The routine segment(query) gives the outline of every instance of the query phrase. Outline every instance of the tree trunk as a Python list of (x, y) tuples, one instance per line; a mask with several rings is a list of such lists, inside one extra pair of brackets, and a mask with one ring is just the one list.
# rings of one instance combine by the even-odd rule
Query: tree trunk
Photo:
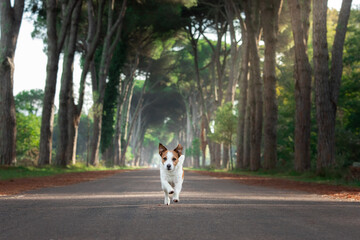
[(278, 26), (278, 16), (280, 7), (282, 3), (282, 0), (273, 0), (271, 1), (267, 1), (262, 3), (262, 17), (263, 33), (265, 45), (265, 57), (263, 74), (264, 80), (264, 101), (265, 105), (264, 110), (265, 117), (264, 120), (264, 169), (272, 169), (276, 167), (277, 157), (277, 113), (278, 111), (276, 95), (276, 50)]
[(351, 4), (352, 0), (344, 0), (340, 12), (334, 41), (332, 54), (331, 75), (328, 66), (328, 59), (329, 59), (327, 43), (327, 0), (321, 0), (317, 1), (313, 1), (313, 26), (314, 72), (316, 91), (316, 108), (318, 129), (317, 156), (317, 172), (321, 173), (327, 168), (335, 167), (335, 127), (337, 103), (342, 73), (342, 58), (343, 48), (348, 21), (350, 14)]
[(186, 113), (186, 137), (185, 146), (188, 150), (191, 146), (191, 144), (193, 139), (192, 130), (191, 113), (191, 104), (190, 95), (188, 98), (188, 102), (187, 100), (184, 100)]
[(47, 28), (48, 57), (46, 70), (47, 72), (44, 95), (42, 118), (41, 126), (39, 158), (38, 163), (40, 165), (51, 164), (52, 139), (54, 114), (54, 99), (56, 88), (59, 58), (62, 50), (69, 26), (73, 10), (76, 4), (77, 0), (72, 0), (62, 6), (63, 12), (63, 20), (59, 32), (57, 31), (58, 19), (58, 2), (55, 0), (49, 0), (47, 3), (47, 7), (46, 12), (47, 16), (46, 20)]
[(244, 129), (244, 140), (243, 167), (245, 169), (249, 168), (250, 164), (250, 147), (251, 149), (250, 142), (250, 122), (251, 106), (250, 108), (251, 94), (252, 94), (249, 88), (248, 89), (248, 93), (245, 118)]
[(245, 28), (242, 22), (242, 37), (243, 35), (242, 53), (241, 74), (239, 80), (239, 85), (240, 91), (238, 107), (239, 115), (238, 119), (237, 140), (237, 149), (236, 168), (240, 169), (244, 167), (244, 162), (245, 140), (244, 142), (245, 136), (245, 126), (246, 108), (247, 104), (248, 74), (249, 54), (247, 38)]
[(73, 104), (74, 99), (71, 96), (70, 108), (68, 114), (69, 123), (68, 128), (68, 139), (69, 143), (67, 148), (66, 151), (67, 161), (66, 165), (72, 164), (76, 164), (76, 153), (77, 145), (78, 129), (80, 121), (80, 116), (77, 111), (78, 110), (75, 104)]
[[(114, 150), (114, 161), (120, 165), (125, 167), (125, 156), (126, 152), (122, 148), (121, 142), (123, 138), (126, 140), (128, 135), (127, 130), (132, 98), (134, 86), (135, 86), (135, 72), (139, 63), (139, 58), (137, 54), (135, 60), (133, 67), (130, 69), (130, 74), (125, 83), (123, 92), (119, 94), (119, 97), (117, 113), (117, 120), (115, 132), (114, 145), (115, 149)], [(125, 128), (123, 126), (125, 120)], [(125, 116), (123, 115), (125, 111)], [(124, 132), (123, 134), (123, 130), (125, 130)]]
[(77, 38), (78, 26), (78, 22), (80, 18), (80, 13), (82, 2), (83, 1), (79, 1), (75, 9), (73, 14), (69, 33), (68, 34), (64, 57), (63, 66), (63, 71), (61, 81), (58, 124), (59, 128), (59, 136), (55, 164), (59, 166), (65, 166), (72, 161), (72, 150), (71, 155), (67, 155), (68, 151), (68, 148), (73, 148), (67, 145), (73, 144), (73, 137), (75, 137), (75, 133), (73, 133), (73, 128), (70, 128), (70, 125), (73, 125), (73, 118), (69, 113), (73, 107), (71, 104), (73, 104), (72, 96), (73, 74), (73, 64), (75, 55)]
[[(130, 113), (132, 100), (135, 84), (132, 84), (130, 91), (130, 93), (126, 99), (125, 103), (124, 101), (125, 106), (124, 111), (125, 114), (124, 119), (125, 124), (124, 129), (124, 138), (127, 139), (129, 135), (129, 131), (128, 131), (130, 126), (129, 125)], [(134, 81), (133, 79), (132, 81)]]
[(0, 45), (0, 138), (1, 136), (0, 145), (0, 165), (10, 165), (16, 163), (16, 118), (14, 98), (13, 94), (14, 74), (14, 61), (17, 42), (24, 9), (24, 0), (15, 0), (13, 7), (12, 8), (10, 0), (5, 0), (0, 5), (0, 28), (1, 32)]
[[(250, 130), (249, 128), (250, 133), (249, 138), (250, 143), (249, 144), (249, 158), (250, 170), (254, 171), (258, 170), (260, 167), (261, 139), (261, 135), (259, 140), (259, 134), (261, 134), (261, 128), (259, 130), (258, 125), (257, 115), (259, 108), (256, 97), (257, 93), (256, 88), (257, 88), (256, 83), (256, 77), (258, 70), (253, 69), (256, 67), (252, 64), (254, 63), (254, 59), (252, 59), (251, 62), (250, 74), (249, 99), (249, 124)], [(251, 51), (250, 58), (254, 58), (253, 53), (255, 53)]]
[(131, 76), (125, 84), (123, 93), (119, 94), (119, 97), (117, 105), (116, 124), (115, 130), (114, 145), (114, 159), (113, 161), (114, 165), (120, 165), (121, 162), (122, 150), (121, 142), (122, 138), (122, 132), (123, 114), (122, 116), (123, 110), (124, 102), (126, 102), (126, 98), (128, 97), (129, 92), (132, 87), (133, 83), (133, 80)]
[[(131, 136), (136, 122), (139, 116), (141, 116), (141, 112), (142, 112), (144, 108), (143, 104), (144, 100), (144, 96), (146, 89), (147, 84), (149, 80), (149, 78), (147, 77), (144, 83), (138, 102), (134, 112), (133, 118), (131, 121), (128, 132), (127, 136), (125, 136), (126, 140), (123, 152), (121, 158), (121, 164), (125, 165), (125, 155), (130, 142)], [(131, 103), (130, 101), (128, 111), (130, 112), (131, 104)], [(131, 96), (133, 91), (131, 89)], [(128, 100), (131, 101), (131, 98)]]
[(236, 37), (236, 32), (234, 24), (234, 21), (236, 17), (241, 17), (237, 10), (238, 6), (236, 6), (232, 0), (228, 0), (226, 1), (225, 2), (225, 9), (228, 25), (229, 23), (230, 39), (231, 43), (230, 50), (230, 59), (229, 80), (226, 93), (226, 102), (230, 102), (233, 104), (235, 100), (235, 96), (236, 84), (238, 82), (239, 76), (238, 66), (239, 64), (239, 52), (238, 41)]
[(295, 46), (295, 69), (294, 73), (295, 77), (295, 99), (296, 103), (295, 124), (295, 171), (303, 171), (310, 168), (310, 130), (311, 120), (310, 116), (311, 108), (311, 67), (308, 59), (307, 50), (307, 29), (303, 27), (307, 25), (303, 23), (309, 21), (300, 17), (308, 14), (302, 14), (298, 0), (289, 0), (288, 2), (291, 13), (291, 21)]
[(202, 116), (202, 120), (200, 137), (202, 152), (202, 163), (205, 164), (206, 157), (206, 153), (205, 151), (207, 143), (205, 139), (206, 137), (204, 133), (204, 130), (206, 133), (210, 132), (209, 122), (209, 118), (207, 112), (207, 108), (203, 90), (203, 87), (201, 83), (200, 74), (198, 54), (198, 39), (195, 39), (194, 35), (192, 32), (192, 28), (191, 26), (187, 29), (190, 36), (190, 40), (193, 52), (194, 60), (195, 76), (197, 85), (197, 89), (199, 93), (200, 103)]
[(214, 142), (214, 152), (215, 158), (214, 156), (215, 164), (215, 168), (221, 168), (221, 144)]
[(230, 155), (229, 157), (229, 152), (230, 146), (224, 143), (223, 146), (223, 168), (227, 168), (229, 163)]
[(77, 145), (78, 129), (80, 121), (84, 99), (86, 77), (89, 71), (91, 63), (92, 62), (97, 45), (99, 43), (101, 28), (101, 22), (103, 10), (105, 2), (104, 0), (101, 0), (98, 5), (98, 9), (97, 16), (95, 14), (92, 0), (87, 0), (88, 18), (88, 34), (85, 46), (84, 63), (80, 79), (79, 94), (79, 98), (77, 106), (73, 96), (73, 82), (71, 85), (69, 94), (70, 98), (68, 116), (68, 141), (66, 153), (67, 164), (76, 164), (76, 153)]
[(329, 58), (327, 40), (327, 0), (318, 0), (313, 2), (313, 44), (314, 54), (313, 58), (314, 62), (315, 96), (316, 100), (316, 109), (318, 128), (318, 139), (317, 148), (318, 152), (317, 159), (317, 165), (318, 171), (324, 167), (328, 167), (334, 164), (334, 157), (333, 153), (335, 146), (331, 144), (331, 139), (334, 139), (334, 130), (331, 126), (334, 121), (328, 117), (332, 118), (332, 104), (330, 101), (331, 91), (331, 87), (329, 83), (329, 73), (328, 60)]
[(98, 84), (96, 89), (93, 86), (93, 95), (94, 103), (93, 107), (94, 115), (94, 123), (93, 134), (91, 142), (91, 148), (90, 164), (95, 165), (99, 165), (99, 150), (101, 135), (102, 118), (103, 110), (103, 104), (106, 85), (106, 80), (108, 73), (109, 68), (113, 53), (119, 41), (122, 29), (124, 16), (125, 15), (127, 0), (123, 0), (121, 9), (118, 14), (116, 21), (114, 23), (112, 18), (114, 9), (112, 7), (116, 0), (111, 0), (113, 1), (109, 1), (108, 12), (108, 25), (103, 47), (102, 52), (99, 70)]
[[(202, 162), (201, 166), (205, 168), (206, 154), (206, 145), (208, 144), (206, 140), (202, 138), (202, 135), (205, 127), (204, 124), (205, 124), (202, 117), (202, 112), (201, 107), (199, 110), (199, 106), (196, 93), (192, 92), (189, 96), (189, 101), (191, 109), (191, 113), (188, 113), (192, 116), (192, 120), (190, 120), (191, 124), (190, 133), (191, 131), (191, 140), (190, 144), (192, 144), (194, 139), (195, 138), (200, 141), (200, 146), (196, 145), (202, 149), (197, 149), (196, 150), (196, 154), (192, 156), (193, 162), (192, 166), (197, 167), (195, 166), (200, 167), (200, 150), (201, 150), (202, 156)], [(205, 145), (205, 150), (200, 147), (204, 147)], [(201, 122), (201, 124), (198, 123)]]
[[(207, 128), (206, 124), (207, 124), (205, 119), (204, 116), (201, 120), (200, 135), (200, 144), (202, 155), (202, 165), (205, 166), (206, 158), (206, 146), (208, 145), (207, 136), (208, 131)], [(200, 166), (199, 157), (196, 156), (194, 159), (194, 161), (197, 161), (196, 165)]]
[[(90, 164), (95, 166), (99, 164), (99, 156), (100, 138), (101, 126), (102, 122), (102, 118), (101, 114), (97, 113), (99, 114), (94, 114), (93, 131), (93, 135), (91, 139), (90, 146), (90, 158), (89, 162)], [(99, 112), (101, 111), (102, 113), (102, 107), (98, 105), (96, 105), (92, 107), (94, 108), (95, 107)]]
[(262, 88), (262, 82), (260, 72), (260, 59), (258, 53), (258, 25), (257, 20), (259, 16), (259, 9), (258, 2), (253, 2), (248, 0), (245, 6), (246, 20), (247, 32), (250, 55), (251, 70), (250, 73), (250, 90), (251, 94), (250, 103), (251, 110), (250, 119), (250, 168), (253, 172), (260, 168), (261, 154), (262, 125), (263, 119), (263, 111)]
[(129, 132), (127, 136), (123, 152), (122, 151), (121, 161), (120, 161), (122, 165), (125, 165), (125, 156), (127, 151), (128, 145), (129, 147), (131, 135), (134, 128), (135, 123), (139, 115), (142, 110), (143, 97), (143, 93), (145, 90), (145, 82), (143, 89), (143, 91), (140, 98), (134, 113), (134, 115), (129, 128)]

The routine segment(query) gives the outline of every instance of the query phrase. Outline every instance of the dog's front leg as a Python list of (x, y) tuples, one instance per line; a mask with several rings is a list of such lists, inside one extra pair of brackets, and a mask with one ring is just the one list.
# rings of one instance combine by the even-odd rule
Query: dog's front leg
[(163, 191), (164, 191), (165, 198), (164, 199), (164, 204), (166, 205), (170, 205), (170, 201), (169, 194), (170, 194), (174, 193), (174, 189), (171, 186), (167, 181), (163, 180), (161, 183)]
[(173, 200), (175, 202), (179, 202), (179, 197), (182, 187), (182, 181), (180, 180), (179, 182), (175, 183), (174, 191)]
[(165, 193), (170, 194), (174, 193), (174, 190), (172, 186), (165, 180), (164, 179), (161, 183), (162, 187), (162, 189)]
[(170, 203), (169, 192), (168, 194), (165, 190), (164, 192), (165, 197), (164, 200), (164, 204), (166, 205), (170, 205)]

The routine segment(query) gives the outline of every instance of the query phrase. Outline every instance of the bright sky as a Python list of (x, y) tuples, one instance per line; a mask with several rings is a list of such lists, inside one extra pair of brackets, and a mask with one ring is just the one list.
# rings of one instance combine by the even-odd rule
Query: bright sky
[[(44, 89), (45, 85), (47, 58), (43, 51), (43, 42), (39, 39), (31, 39), (31, 33), (33, 29), (33, 25), (25, 18), (21, 26), (15, 58), (14, 88), (14, 95), (24, 90), (28, 90), (37, 88)], [(75, 62), (74, 71), (75, 88), (77, 88), (80, 79), (81, 70), (79, 66), (79, 56), (77, 56), (77, 61)], [(59, 93), (61, 73), (61, 65), (60, 63), (57, 85), (57, 92), (54, 104), (58, 106), (59, 98)], [(340, 9), (342, 0), (329, 0), (327, 5), (331, 8)], [(360, 0), (353, 0), (352, 6), (360, 5)], [(89, 94), (91, 90), (87, 86), (87, 91)], [(84, 107), (88, 109), (89, 106)], [(77, 93), (77, 89), (74, 91)]]

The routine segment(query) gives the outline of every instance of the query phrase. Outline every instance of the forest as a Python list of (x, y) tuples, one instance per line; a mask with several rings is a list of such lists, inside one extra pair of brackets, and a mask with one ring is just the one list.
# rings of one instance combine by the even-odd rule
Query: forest
[[(360, 158), (360, 47), (360, 8), (352, 5), (352, 0), (342, 0), (341, 10), (328, 8), (328, 0), (132, 0), (4, 0), (0, 6), (0, 165), (66, 166), (81, 163), (97, 166), (155, 166), (159, 163), (158, 150), (159, 143), (175, 148), (179, 142), (183, 145), (186, 158), (184, 166), (196, 168), (294, 171), (299, 172), (313, 171), (320, 175), (332, 172), (345, 172)], [(19, 31), (25, 14), (29, 14), (34, 27), (32, 36), (43, 40), (47, 59), (45, 88), (26, 90), (14, 96), (14, 61)], [(80, 56), (81, 79), (74, 79), (73, 73), (75, 56)], [(59, 105), (55, 106), (55, 92), (57, 85), (60, 90)], [(90, 101), (93, 105), (89, 111), (84, 111), (84, 101)], [(29, 81), (37, 81), (28, 72)], [(91, 95), (85, 95), (85, 89), (91, 89)], [(74, 88), (76, 81), (80, 88)]]

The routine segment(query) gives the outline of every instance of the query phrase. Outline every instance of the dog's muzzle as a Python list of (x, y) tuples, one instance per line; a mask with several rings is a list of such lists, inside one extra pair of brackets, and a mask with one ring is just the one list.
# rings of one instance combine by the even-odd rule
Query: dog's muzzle
[(167, 166), (167, 170), (171, 170), (171, 164), (167, 164), (166, 168)]

